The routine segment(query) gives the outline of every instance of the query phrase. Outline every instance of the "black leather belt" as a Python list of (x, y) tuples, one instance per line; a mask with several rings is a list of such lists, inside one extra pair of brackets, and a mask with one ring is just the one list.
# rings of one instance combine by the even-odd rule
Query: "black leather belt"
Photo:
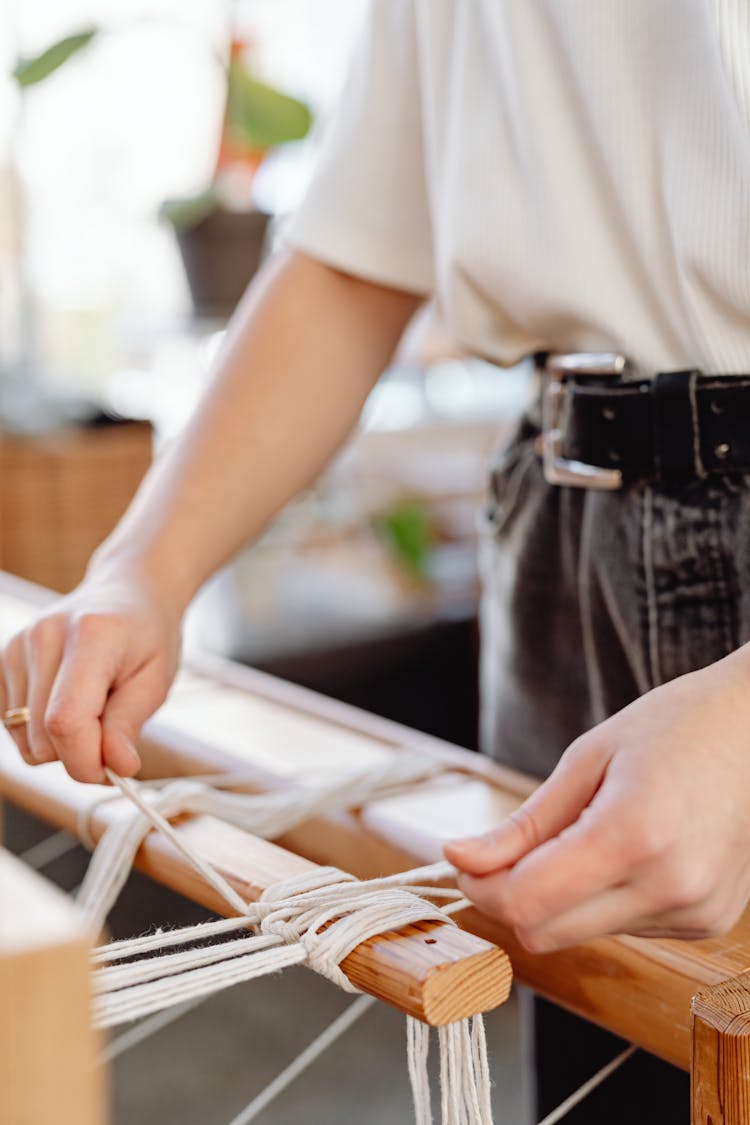
[[(718, 475), (750, 473), (750, 375), (704, 376), (699, 371), (672, 371), (658, 374), (651, 380), (629, 381), (621, 378), (621, 369), (578, 371), (569, 361), (575, 357), (563, 357), (565, 365), (554, 370), (545, 395), (546, 411), (543, 441), (546, 477), (554, 483), (597, 488), (617, 488), (629, 482), (652, 481), (671, 484)], [(621, 357), (597, 356), (601, 360)]]
[(563, 455), (572, 460), (619, 470), (624, 481), (656, 480), (666, 484), (728, 473), (750, 473), (750, 377), (703, 377), (693, 371), (665, 372), (646, 382), (603, 386), (574, 378), (568, 382), (562, 445)]

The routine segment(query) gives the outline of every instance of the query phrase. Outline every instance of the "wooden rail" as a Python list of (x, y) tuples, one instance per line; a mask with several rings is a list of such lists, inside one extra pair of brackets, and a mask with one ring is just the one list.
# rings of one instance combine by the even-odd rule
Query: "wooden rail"
[[(362, 941), (340, 966), (353, 985), (436, 1027), (499, 1006), (509, 995), (512, 973), (507, 955), (487, 940), (447, 923), (424, 921)], [(275, 883), (314, 871), (315, 863), (207, 815), (183, 816), (175, 825), (176, 834), (222, 874), (245, 901), (255, 901)], [(75, 834), (81, 813), (93, 805), (86, 827), (95, 842), (128, 804), (124, 798), (112, 798), (112, 790), (102, 786), (83, 786), (71, 780), (58, 765), (38, 768), (27, 767), (18, 756), (0, 752), (0, 791), (12, 802)], [(139, 870), (218, 913), (235, 913), (170, 841), (154, 830), (146, 838), (135, 860)]]
[[(536, 783), (439, 741), (227, 661), (205, 660), (183, 671), (170, 700), (146, 727), (141, 744), (145, 776), (172, 776), (238, 769), (252, 777), (246, 787), (252, 791), (282, 787), (301, 772), (333, 771), (373, 762), (407, 747), (433, 753), (456, 771), (444, 790), (429, 789), (369, 806), (359, 814), (340, 814), (315, 818), (284, 835), (279, 844), (316, 862), (336, 864), (364, 878), (439, 858), (443, 839), (488, 829), (521, 802)], [(750, 966), (750, 914), (746, 913), (728, 936), (699, 942), (610, 937), (548, 955), (530, 955), (507, 930), (473, 910), (462, 915), (461, 924), (508, 951), (517, 978), (545, 997), (692, 1073), (694, 1125), (750, 1125), (749, 1071), (750, 996), (747, 989)], [(18, 619), (46, 594), (10, 578), (0, 584), (0, 606)]]

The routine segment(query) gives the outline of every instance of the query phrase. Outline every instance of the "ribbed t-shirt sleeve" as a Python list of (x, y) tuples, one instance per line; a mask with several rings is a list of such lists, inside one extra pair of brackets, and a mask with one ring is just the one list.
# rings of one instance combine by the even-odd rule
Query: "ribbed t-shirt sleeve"
[(427, 191), (414, 6), (411, 0), (371, 0), (337, 110), (327, 128), (312, 182), (302, 203), (286, 223), (281, 236), (286, 243), (333, 266), (372, 281), (426, 295), (433, 290), (432, 236)]

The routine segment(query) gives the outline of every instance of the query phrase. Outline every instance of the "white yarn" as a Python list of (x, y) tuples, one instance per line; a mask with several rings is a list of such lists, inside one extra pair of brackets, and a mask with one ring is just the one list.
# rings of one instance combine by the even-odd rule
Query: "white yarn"
[(91, 960), (93, 965), (112, 962), (147, 953), (153, 950), (202, 940), (249, 927), (251, 923), (244, 917), (230, 917), (166, 931), (159, 929), (150, 934), (134, 938), (111, 942), (92, 951)]
[(229, 1125), (248, 1125), (253, 1120), (308, 1067), (314, 1062), (363, 1015), (371, 1008), (376, 1000), (370, 996), (360, 995), (337, 1017), (305, 1048), (257, 1095), (232, 1119)]
[[(442, 1125), (493, 1125), (490, 1092), (490, 1081), (484, 1025), (481, 1015), (470, 1020), (464, 1020), (438, 1029), (440, 1061), (441, 1117)], [(428, 1074), (428, 1061), (430, 1038), (430, 1028), (420, 1021), (407, 1016), (407, 1060), (412, 1089), (416, 1125), (432, 1125), (431, 1095)]]
[(234, 958), (227, 962), (201, 967), (174, 977), (149, 982), (96, 998), (93, 1003), (94, 1024), (99, 1027), (109, 1027), (153, 1013), (167, 1007), (213, 993), (237, 983), (275, 973), (286, 967), (305, 962), (305, 950), (300, 946), (279, 946)]
[(166, 818), (188, 811), (198, 811), (195, 806), (203, 788), (187, 779), (176, 780), (158, 792), (140, 791), (136, 783), (121, 777), (106, 769), (107, 776), (136, 807), (114, 821), (104, 833), (94, 853), (79, 891), (77, 900), (91, 926), (100, 929), (131, 871), (135, 857), (144, 839), (152, 828), (159, 829), (202, 875), (206, 881), (240, 914), (245, 913), (246, 903), (224, 878), (195, 852), (186, 846), (181, 837), (174, 831)]
[[(445, 765), (415, 751), (391, 756), (383, 763), (327, 781), (302, 784), (266, 793), (226, 793), (227, 788), (257, 782), (257, 777), (241, 773), (214, 774), (174, 779), (161, 779), (139, 784), (140, 791), (163, 793), (174, 790), (185, 802), (183, 811), (212, 815), (262, 838), (276, 837), (305, 820), (329, 810), (357, 808), (366, 803), (397, 795), (418, 784), (446, 776)], [(111, 795), (100, 795), (90, 806), (79, 813), (77, 836), (93, 850), (90, 821), (97, 808), (118, 796), (116, 792)], [(125, 781), (107, 770), (108, 778), (115, 784)]]
[(310, 783), (261, 794), (231, 793), (224, 791), (229, 784), (243, 784), (242, 775), (227, 775), (220, 786), (204, 783), (198, 811), (208, 813), (262, 838), (275, 838), (305, 820), (331, 810), (358, 808), (366, 803), (398, 795), (414, 786), (445, 775), (445, 766), (422, 754), (405, 752), (391, 757), (384, 763), (328, 781)]
[(46, 837), (20, 854), (18, 858), (26, 865), (36, 870), (40, 870), (64, 855), (68, 853), (78, 846), (79, 840), (65, 831), (58, 831)]
[(307, 964), (346, 991), (357, 991), (338, 965), (362, 942), (375, 935), (421, 921), (447, 921), (441, 909), (418, 896), (426, 890), (422, 887), (398, 887), (389, 880), (359, 881), (335, 868), (324, 867), (307, 874), (280, 882), (266, 891), (254, 908), (250, 906), (248, 916), (260, 915), (259, 923), (262, 934), (275, 934), (287, 942), (301, 941), (307, 954)]
[(572, 1109), (583, 1101), (593, 1090), (597, 1088), (612, 1074), (627, 1062), (637, 1050), (637, 1046), (631, 1045), (606, 1064), (544, 1118), (538, 1125), (554, 1125), (565, 1117)]
[[(95, 965), (137, 957), (135, 963), (96, 969), (94, 976), (95, 993), (117, 992), (119, 997), (107, 1006), (107, 1025), (131, 1017), (131, 1004), (125, 993), (132, 995), (140, 1015), (189, 997), (191, 978), (203, 992), (207, 978), (224, 988), (220, 967), (224, 965), (227, 978), (234, 981), (237, 971), (233, 959), (292, 945), (298, 948), (298, 962), (302, 961), (347, 991), (357, 991), (338, 966), (353, 949), (369, 937), (419, 921), (446, 921), (443, 911), (419, 896), (434, 889), (428, 886), (394, 886), (396, 876), (364, 882), (329, 866), (279, 883), (268, 889), (258, 902), (245, 904), (242, 918), (156, 934), (100, 948), (94, 954)], [(258, 927), (259, 934), (158, 956), (145, 956), (155, 949), (184, 944), (250, 925)], [(285, 954), (276, 966), (270, 956), (263, 959), (269, 973), (289, 963)], [(404, 873), (405, 883), (424, 875), (430, 868)], [(198, 971), (209, 964), (217, 968), (211, 977)], [(440, 888), (438, 893), (451, 894), (450, 888)], [(148, 983), (153, 983), (152, 995), (148, 995)], [(173, 977), (171, 988), (165, 980)]]
[(257, 935), (253, 937), (246, 937), (177, 952), (142, 958), (130, 964), (110, 966), (96, 970), (92, 975), (92, 989), (95, 994), (109, 992), (184, 972), (203, 965), (228, 961), (236, 956), (278, 946), (280, 941), (273, 935)]
[[(304, 962), (348, 991), (357, 991), (338, 966), (356, 946), (374, 935), (424, 920), (446, 921), (445, 911), (420, 897), (424, 894), (446, 899), (455, 910), (465, 904), (456, 888), (436, 887), (420, 881), (445, 878), (456, 872), (444, 862), (401, 874), (363, 882), (335, 868), (321, 868), (269, 887), (257, 903), (245, 903), (232, 886), (185, 843), (165, 818), (186, 811), (215, 812), (214, 798), (231, 796), (234, 816), (241, 802), (256, 800), (251, 815), (259, 825), (257, 799), (217, 793), (200, 784), (183, 779), (146, 794), (135, 784), (107, 771), (110, 779), (135, 806), (131, 814), (120, 818), (104, 833), (81, 888), (80, 901), (92, 923), (102, 924), (132, 865), (137, 850), (152, 826), (162, 831), (241, 917), (229, 923), (213, 925), (212, 933), (255, 925), (260, 933), (207, 946), (144, 958), (149, 949), (180, 944), (179, 931), (112, 944), (113, 961), (139, 956), (133, 964), (99, 968), (95, 975), (94, 1023), (103, 1027), (149, 1015), (177, 1004), (185, 1004), (224, 987)], [(443, 1093), (443, 1125), (487, 1125), (491, 1120), (483, 1111), (489, 1104), (489, 1078), (483, 1034), (470, 1033), (468, 1020), (441, 1032), (441, 1079), (452, 1086)], [(275, 807), (276, 818), (264, 814), (262, 822), (268, 835), (321, 809), (323, 801), (362, 803), (364, 778), (358, 774), (349, 787), (309, 793), (306, 801), (297, 793)], [(431, 1121), (425, 1049), (420, 1049), (408, 1060), (419, 1121)], [(208, 924), (186, 928), (188, 942), (208, 936)], [(382, 790), (394, 782), (381, 774), (377, 782)], [(108, 959), (106, 947), (96, 952), (97, 964)], [(410, 1041), (424, 1043), (423, 1033), (412, 1032)], [(486, 1091), (478, 1088), (480, 1079), (487, 1083)]]
[[(91, 921), (101, 926), (130, 871), (135, 854), (151, 828), (160, 829), (240, 916), (112, 943), (95, 951), (92, 963), (108, 965), (94, 973), (94, 1020), (101, 1028), (151, 1015), (156, 1028), (165, 1022), (152, 1014), (189, 1009), (207, 994), (303, 961), (348, 991), (356, 991), (338, 966), (367, 937), (420, 920), (441, 920), (471, 904), (453, 887), (437, 887), (432, 882), (455, 877), (455, 870), (446, 861), (362, 883), (335, 868), (323, 868), (269, 888), (258, 903), (247, 903), (223, 877), (188, 846), (165, 819), (183, 812), (211, 814), (261, 836), (275, 837), (304, 820), (330, 809), (358, 807), (366, 801), (393, 795), (445, 771), (442, 765), (420, 755), (403, 754), (378, 769), (359, 772), (341, 780), (257, 795), (221, 792), (227, 786), (252, 783), (252, 778), (240, 775), (210, 775), (135, 785), (108, 771), (109, 779), (135, 807), (109, 827), (100, 841), (80, 890), (80, 900)], [(483, 1020), (478, 1016), (439, 1029), (442, 1125), (491, 1125), (490, 1079)], [(407, 1016), (407, 1057), (417, 1125), (433, 1125), (427, 1062), (430, 1028)], [(556, 1123), (635, 1052), (630, 1046), (549, 1114), (540, 1125)], [(281, 1089), (336, 1037), (325, 1032), (277, 1078)], [(166, 955), (143, 956), (153, 951), (191, 943), (257, 926), (260, 933)], [(90, 822), (94, 809), (118, 794), (97, 799), (79, 818), (79, 837), (91, 845)], [(278, 1090), (257, 1097), (236, 1121), (249, 1122)], [(445, 900), (441, 909), (423, 900), (422, 895)], [(111, 964), (134, 957), (140, 959), (124, 967)]]
[[(358, 944), (377, 934), (420, 921), (445, 921), (443, 910), (420, 897), (423, 893), (460, 901), (460, 891), (420, 884), (420, 880), (444, 878), (454, 872), (448, 863), (440, 863), (369, 881), (360, 881), (334, 867), (319, 867), (267, 889), (258, 902), (248, 903), (176, 833), (164, 815), (176, 816), (194, 803), (196, 787), (188, 780), (177, 781), (156, 793), (142, 794), (136, 784), (108, 771), (112, 781), (137, 807), (114, 823), (103, 836), (82, 886), (79, 898), (89, 918), (102, 923), (129, 870), (133, 858), (145, 835), (154, 827), (162, 831), (241, 917), (242, 925), (259, 927), (265, 953), (270, 953), (268, 938), (303, 947), (302, 960), (347, 991), (356, 991), (338, 965)], [(100, 970), (97, 976), (98, 987), (141, 989), (136, 996), (140, 1012), (145, 990), (152, 981), (162, 1004), (189, 997), (189, 977), (195, 979), (202, 990), (207, 979), (219, 983), (222, 964), (228, 977), (234, 978), (237, 966), (230, 963), (240, 951), (237, 942), (230, 942), (225, 956), (217, 946), (210, 951), (191, 951), (152, 958), (122, 970)], [(159, 935), (126, 943), (127, 954), (120, 942), (113, 954), (117, 959), (143, 953), (156, 944)], [(160, 944), (178, 944), (177, 931)], [(191, 939), (208, 934), (190, 927)], [(119, 1010), (131, 1011), (121, 996)], [(100, 963), (107, 955), (101, 949), (96, 956)], [(172, 977), (172, 993), (163, 978)], [(202, 971), (213, 966), (213, 974)]]
[(204, 998), (200, 997), (163, 1010), (138, 1022), (132, 1023), (123, 1033), (112, 1039), (107, 1043), (102, 1051), (100, 1058), (103, 1064), (110, 1063), (123, 1054), (147, 1040), (198, 1007)]
[(406, 1024), (407, 1046), (407, 1063), (411, 1086), (414, 1107), (415, 1125), (432, 1125), (431, 1099), (428, 1070), (429, 1038), (429, 1027), (421, 1021), (407, 1015)]
[[(107, 769), (109, 780), (140, 810), (140, 817), (129, 809), (106, 829), (95, 851), (78, 894), (78, 902), (93, 927), (100, 929), (128, 877), (141, 844), (152, 827), (158, 827), (225, 900), (240, 914), (246, 912), (243, 900), (225, 879), (192, 851), (188, 852), (182, 839), (169, 825), (167, 818), (186, 812), (213, 815), (259, 835), (273, 837), (327, 808), (356, 807), (364, 801), (368, 784), (372, 784), (376, 796), (391, 794), (434, 775), (438, 766), (420, 755), (404, 755), (407, 761), (400, 763), (396, 755), (390, 775), (383, 766), (365, 773), (359, 772), (326, 787), (307, 787), (265, 795), (231, 794), (219, 792), (189, 778), (176, 779), (155, 790), (122, 778)], [(79, 831), (84, 838), (90, 835), (88, 812), (102, 804), (100, 797), (79, 819)], [(431, 865), (429, 878), (444, 878), (456, 874), (451, 867)], [(271, 810), (263, 807), (265, 801)]]

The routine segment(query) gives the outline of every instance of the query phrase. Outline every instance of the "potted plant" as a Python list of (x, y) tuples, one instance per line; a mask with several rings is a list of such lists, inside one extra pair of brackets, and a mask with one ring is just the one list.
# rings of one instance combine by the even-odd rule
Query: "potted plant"
[(209, 188), (194, 197), (168, 200), (162, 205), (161, 214), (175, 228), (196, 312), (200, 315), (227, 315), (231, 313), (260, 263), (270, 216), (252, 205), (252, 180), (268, 152), (283, 144), (304, 138), (311, 127), (311, 113), (306, 104), (258, 80), (245, 63), (246, 45), (242, 40), (233, 40), (227, 70), (227, 97), (214, 176)]
[[(269, 152), (288, 142), (305, 138), (313, 121), (308, 105), (260, 80), (246, 63), (247, 44), (236, 37), (231, 43), (226, 71), (226, 100), (213, 179), (206, 189), (191, 197), (168, 199), (160, 209), (160, 216), (174, 228), (197, 315), (227, 317), (235, 307), (261, 259), (270, 215), (252, 205), (252, 183), (257, 170)], [(91, 27), (54, 43), (35, 57), (19, 59), (13, 73), (21, 89), (42, 81), (103, 33), (99, 27)]]

